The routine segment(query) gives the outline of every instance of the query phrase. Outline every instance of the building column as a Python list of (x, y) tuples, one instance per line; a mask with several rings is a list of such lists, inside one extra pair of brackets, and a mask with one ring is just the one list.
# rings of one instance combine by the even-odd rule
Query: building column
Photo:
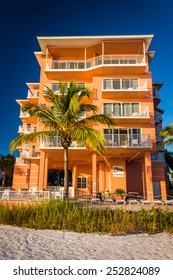
[(167, 200), (167, 196), (166, 185), (166, 181), (162, 180), (164, 181), (160, 181), (160, 185), (161, 197), (162, 200)]
[(104, 162), (100, 162), (99, 165), (99, 192), (104, 192), (105, 190), (105, 178), (104, 169), (105, 165)]
[(72, 186), (73, 186), (76, 191), (77, 189), (77, 179), (78, 171), (78, 167), (77, 163), (74, 163), (72, 167)]
[(45, 163), (44, 174), (45, 172), (44, 177), (44, 185), (43, 186), (45, 190), (47, 189), (47, 185), (48, 175), (48, 158), (45, 158)]
[(95, 151), (92, 155), (92, 191), (93, 195), (96, 195), (97, 187), (97, 157)]
[(154, 200), (153, 199), (153, 190), (152, 175), (151, 158), (150, 153), (148, 150), (145, 154), (143, 161), (142, 169), (143, 179), (143, 190), (144, 198), (150, 201)]
[(38, 190), (43, 190), (44, 186), (45, 169), (45, 152), (41, 151), (40, 155), (40, 159), (39, 174), (39, 179)]

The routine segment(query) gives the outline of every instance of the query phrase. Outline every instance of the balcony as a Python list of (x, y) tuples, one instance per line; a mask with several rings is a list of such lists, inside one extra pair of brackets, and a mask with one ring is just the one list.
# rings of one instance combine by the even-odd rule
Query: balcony
[(23, 112), (21, 109), (20, 111), (20, 116), (18, 117), (22, 118), (26, 118), (30, 117), (30, 114), (26, 112)]
[[(61, 138), (58, 136), (54, 136), (52, 137), (48, 137), (44, 139), (42, 138), (40, 142), (40, 149), (53, 149), (58, 148), (62, 149), (63, 148), (61, 142)], [(70, 148), (75, 149), (85, 149), (85, 145), (79, 144), (75, 141), (72, 141), (70, 147)]]
[(116, 119), (116, 123), (119, 122), (128, 122), (132, 121), (133, 123), (136, 119), (136, 121), (145, 122), (150, 118), (149, 115), (148, 106), (140, 106), (140, 104), (138, 103), (104, 103), (103, 106), (103, 113), (107, 115), (112, 118)]
[(105, 137), (107, 144), (106, 143), (107, 148), (123, 148), (121, 147), (128, 148), (150, 148), (152, 147), (150, 137), (150, 135), (142, 134), (105, 134)]
[(28, 150), (27, 148), (26, 150), (24, 149), (22, 153), (22, 159), (25, 159), (23, 160), (30, 158), (36, 159), (40, 159), (40, 157), (34, 150), (30, 149)]
[(155, 112), (154, 117), (155, 122), (158, 123), (162, 122), (163, 120), (162, 114), (158, 112)]
[(157, 107), (161, 100), (160, 93), (158, 89), (154, 88), (153, 89), (153, 93), (154, 103), (155, 107)]
[(122, 79), (103, 79), (102, 92), (102, 97), (105, 98), (131, 98), (146, 97), (146, 96), (148, 93), (147, 85), (147, 81), (146, 79), (130, 78), (132, 79), (126, 78)]
[(17, 157), (16, 156), (15, 164), (27, 164), (29, 163), (25, 160), (21, 158)]
[[(45, 71), (49, 79), (50, 78), (56, 78), (56, 75), (52, 74), (54, 73), (63, 73), (63, 77), (68, 76), (69, 71), (72, 72), (81, 72), (80, 75), (82, 76), (82, 71), (83, 73), (90, 72), (92, 69), (94, 74), (98, 73), (99, 74), (107, 74), (112, 73), (115, 71), (116, 74), (121, 74), (125, 72), (129, 74), (141, 74), (145, 71), (146, 65), (144, 58), (144, 55), (135, 54), (119, 55), (111, 54), (113, 55), (102, 55), (92, 58), (84, 60), (53, 60), (52, 62), (48, 61), (47, 62)], [(61, 79), (61, 76), (59, 76), (59, 79)], [(86, 76), (84, 75), (83, 75), (84, 78)], [(87, 73), (88, 77), (89, 73)], [(92, 78), (92, 74), (91, 72), (91, 76)], [(98, 69), (101, 68), (101, 70)]]
[(27, 99), (32, 102), (36, 102), (38, 100), (39, 96), (39, 91), (37, 90), (32, 89), (31, 91), (30, 89), (28, 90)]
[(36, 132), (36, 127), (32, 128), (28, 127), (24, 127), (23, 125), (19, 125), (18, 133), (23, 134), (32, 133)]

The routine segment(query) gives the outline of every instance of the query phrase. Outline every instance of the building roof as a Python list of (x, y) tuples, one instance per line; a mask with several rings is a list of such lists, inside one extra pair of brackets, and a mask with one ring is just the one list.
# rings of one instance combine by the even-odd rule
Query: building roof
[(102, 41), (108, 41), (113, 40), (117, 41), (124, 40), (144, 40), (145, 42), (146, 48), (146, 52), (147, 52), (151, 43), (152, 39), (154, 35), (113, 35), (109, 36), (62, 36), (58, 36), (44, 37), (38, 36), (37, 39), (39, 43), (41, 49), (43, 53), (45, 53), (48, 46), (57, 46), (61, 47), (66, 46), (70, 46), (68, 45), (75, 47), (79, 46), (83, 47)]

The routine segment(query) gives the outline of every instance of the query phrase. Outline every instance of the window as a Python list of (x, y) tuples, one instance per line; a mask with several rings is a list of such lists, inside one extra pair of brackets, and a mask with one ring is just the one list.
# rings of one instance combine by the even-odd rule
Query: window
[(82, 177), (78, 177), (77, 182), (77, 188), (82, 188), (83, 189), (87, 187), (87, 178)]

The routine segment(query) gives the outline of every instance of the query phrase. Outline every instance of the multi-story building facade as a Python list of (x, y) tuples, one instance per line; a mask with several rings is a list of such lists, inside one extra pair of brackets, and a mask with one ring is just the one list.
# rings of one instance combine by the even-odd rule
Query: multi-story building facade
[[(72, 81), (83, 85), (95, 92), (91, 102), (99, 108), (99, 112), (109, 115), (115, 122), (115, 126), (109, 130), (100, 124), (95, 127), (104, 132), (107, 144), (106, 151), (106, 156), (109, 161), (109, 166), (104, 162), (103, 158), (84, 147), (78, 147), (74, 141), (69, 149), (69, 170), (70, 184), (78, 191), (89, 193), (108, 191), (112, 193), (118, 188), (122, 188), (129, 192), (136, 192), (151, 201), (154, 197), (166, 199), (166, 180), (163, 154), (158, 145), (163, 111), (157, 107), (160, 101), (159, 90), (161, 84), (152, 82), (152, 74), (149, 69), (154, 52), (148, 50), (152, 39), (152, 35), (138, 36), (102, 36), (58, 37), (37, 37), (42, 51), (34, 53), (40, 66), (40, 83), (28, 83), (28, 94), (27, 99), (17, 100), (21, 107), (27, 100), (42, 103), (47, 103), (44, 93), (44, 85), (48, 86), (59, 95), (59, 81), (68, 82)], [(20, 157), (16, 159), (14, 173), (13, 188), (18, 189), (34, 186), (39, 190), (45, 189), (49, 186), (63, 185), (63, 149), (57, 136), (54, 141), (47, 139), (19, 147)], [(20, 116), (22, 123), (19, 128), (19, 134), (39, 131), (39, 125), (33, 117), (21, 111)]]

